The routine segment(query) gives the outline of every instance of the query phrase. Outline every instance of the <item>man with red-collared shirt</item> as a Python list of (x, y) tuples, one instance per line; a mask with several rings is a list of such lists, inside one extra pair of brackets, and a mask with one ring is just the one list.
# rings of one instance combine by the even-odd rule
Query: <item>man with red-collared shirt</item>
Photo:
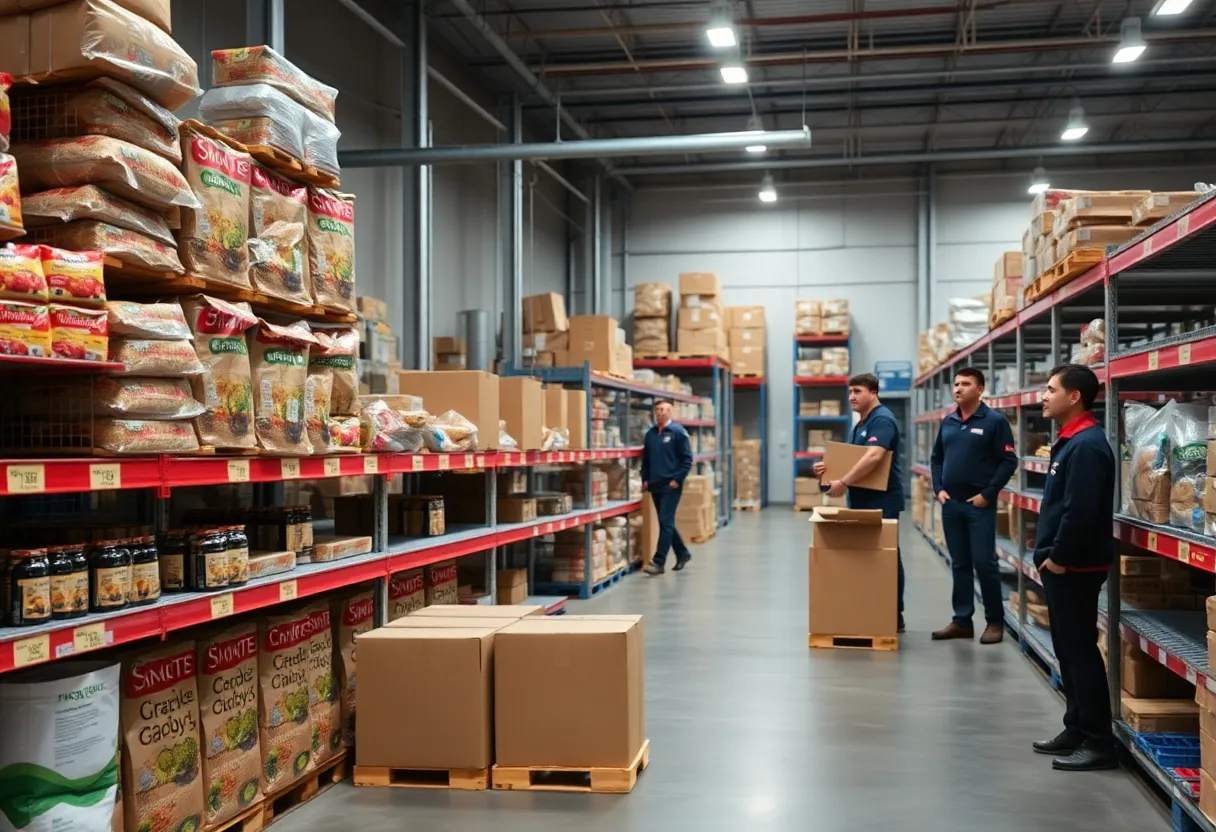
[(1113, 505), (1117, 465), (1106, 435), (1090, 410), (1101, 386), (1095, 374), (1085, 366), (1070, 364), (1054, 368), (1043, 395), (1043, 412), (1060, 426), (1052, 451), (1040, 511), (1033, 560), (1040, 573), (1048, 605), (1053, 646), (1059, 665), (1066, 702), (1063, 731), (1052, 740), (1034, 743), (1035, 752), (1054, 755), (1053, 769), (1072, 771), (1111, 769), (1118, 767), (1105, 666), (1097, 645), (1098, 597), (1114, 558)]

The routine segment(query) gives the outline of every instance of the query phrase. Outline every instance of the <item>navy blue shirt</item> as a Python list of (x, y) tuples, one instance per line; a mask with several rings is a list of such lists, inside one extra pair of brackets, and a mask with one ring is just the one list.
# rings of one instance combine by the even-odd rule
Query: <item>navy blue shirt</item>
[(887, 491), (850, 486), (847, 491), (849, 507), (857, 509), (876, 509), (884, 511), (884, 515), (896, 515), (902, 510), (904, 501), (899, 462), (899, 446), (900, 440), (898, 422), (890, 409), (880, 403), (867, 416), (854, 427), (850, 439), (850, 444), (871, 447), (877, 446), (893, 452)]
[(1033, 559), (1036, 568), (1049, 558), (1056, 564), (1073, 571), (1105, 571), (1114, 560), (1113, 503), (1117, 465), (1106, 435), (1091, 413), (1087, 412), (1060, 430), (1059, 437), (1053, 446), (1039, 516)]
[(1011, 427), (1003, 414), (981, 402), (976, 411), (965, 421), (957, 408), (943, 418), (932, 453), (931, 466), (933, 491), (935, 495), (944, 489), (952, 500), (965, 501), (979, 494), (991, 505), (995, 505), (998, 494), (1016, 471), (1018, 461)]
[(689, 436), (683, 427), (671, 420), (661, 431), (657, 426), (652, 426), (645, 436), (642, 456), (641, 471), (642, 480), (649, 488), (659, 484), (666, 484), (673, 480), (682, 485), (693, 464), (693, 457)]

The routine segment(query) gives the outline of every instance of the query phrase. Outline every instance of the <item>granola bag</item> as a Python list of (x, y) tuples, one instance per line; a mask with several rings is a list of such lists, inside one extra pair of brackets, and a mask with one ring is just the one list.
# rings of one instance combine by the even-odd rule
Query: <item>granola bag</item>
[(1124, 420), (1125, 442), (1123, 449), (1124, 485), (1122, 492), (1124, 496), (1122, 510), (1130, 516), (1160, 524), (1169, 523), (1170, 509), (1169, 429), (1170, 419), (1168, 407), (1159, 409), (1131, 401), (1124, 406)]
[(256, 448), (256, 438), (253, 428), (253, 387), (246, 333), (258, 321), (246, 303), (232, 303), (202, 295), (198, 295), (183, 300), (183, 307), (190, 329), (194, 334), (194, 350), (206, 371), (192, 380), (195, 397), (206, 409), (195, 421), (200, 441), (216, 448)]
[(179, 249), (188, 271), (199, 276), (249, 288), (247, 238), (251, 160), (249, 155), (205, 136), (188, 121), (180, 129), (186, 178), (202, 206), (198, 210), (187, 209), (182, 212), (182, 227), (179, 233)]
[(202, 764), (206, 828), (217, 827), (252, 805), (261, 798), (261, 757), (258, 741), (258, 627), (251, 620), (199, 639), (198, 653), (202, 747)]
[(181, 305), (176, 301), (169, 301), (153, 303), (142, 303), (130, 301), (107, 301), (105, 305), (108, 315), (109, 333), (113, 335), (159, 340), (192, 340), (194, 336), (186, 320)]
[(99, 418), (94, 420), (93, 431), (93, 448), (113, 453), (128, 454), (181, 453), (198, 451), (199, 445), (190, 421), (152, 421), (148, 420)]
[(319, 325), (313, 328), (313, 334), (318, 337), (319, 345), (310, 352), (309, 374), (326, 374), (331, 380), (331, 388), (329, 414), (341, 416), (356, 416), (360, 413), (359, 392), (359, 379), (356, 363), (360, 345), (359, 333), (352, 327), (326, 327)]
[(0, 224), (18, 228), (24, 227), (23, 220), (23, 203), (20, 195), (19, 176), (15, 158), (0, 151)]
[(304, 305), (313, 304), (308, 272), (308, 260), (305, 244), (305, 229), (308, 224), (308, 188), (290, 182), (255, 164), (252, 169), (250, 199), (250, 238), (248, 242), (251, 279), (255, 288), (277, 298)]
[(308, 667), (311, 654), (311, 619), (306, 609), (297, 609), (280, 614), (263, 617), (259, 621), (258, 675), (259, 682), (258, 717), (263, 791), (268, 794), (279, 791), (311, 770), (314, 765), (312, 746), (313, 731), (310, 718), (310, 700), (311, 678)]
[(50, 299), (80, 304), (99, 305), (105, 302), (103, 253), (96, 251), (74, 251), (43, 245), (40, 249), (43, 273), (47, 283)]
[(341, 692), (342, 726), (342, 744), (347, 747), (354, 747), (355, 732), (357, 676), (356, 669), (356, 642), (358, 636), (375, 628), (375, 606), (374, 591), (367, 590), (334, 601), (334, 613), (337, 619), (337, 634), (335, 647), (338, 658), (339, 687)]
[(377, 399), (362, 408), (360, 416), (362, 444), (364, 450), (370, 452), (409, 453), (418, 452), (424, 445), (423, 429), (408, 424), (400, 412), (392, 408), (382, 400)]
[(212, 73), (213, 87), (227, 87), (252, 84), (267, 84), (281, 91), (330, 122), (335, 121), (335, 102), (338, 90), (321, 83), (300, 70), (269, 46), (255, 46), (244, 48), (212, 51), (213, 64)]
[(334, 664), (334, 645), (329, 602), (322, 600), (307, 606), (310, 624), (309, 697), (310, 720), (312, 724), (312, 747), (314, 763), (320, 763), (338, 753), (342, 746), (342, 705), (340, 700), (337, 674)]
[(1207, 406), (1171, 401), (1168, 406), (1169, 465), (1171, 489), (1170, 494), (1170, 524), (1202, 533), (1204, 526), (1202, 500), (1207, 467)]
[(52, 227), (35, 229), (33, 236), (37, 241), (59, 248), (77, 251), (95, 251), (115, 259), (124, 264), (162, 272), (183, 273), (184, 269), (174, 246), (167, 245), (137, 232), (95, 220), (80, 220)]
[(361, 427), (361, 419), (357, 416), (344, 417), (338, 416), (331, 416), (329, 420), (329, 451), (346, 453), (362, 451)]
[(312, 451), (306, 428), (304, 395), (309, 351), (316, 340), (303, 322), (287, 326), (279, 326), (261, 320), (250, 330), (249, 345), (253, 375), (254, 423), (259, 446), (274, 453), (309, 455)]
[(122, 140), (105, 136), (80, 136), (82, 137), (40, 140), (13, 146), (13, 154), (19, 163), (22, 189), (26, 192), (36, 192), (59, 187), (70, 187), (92, 184), (103, 188), (111, 193), (156, 210), (165, 211), (171, 207), (198, 208), (199, 203), (182, 173), (170, 162), (158, 154)]
[(110, 361), (124, 364), (125, 370), (120, 374), (165, 378), (201, 375), (206, 371), (196, 355), (193, 345), (187, 341), (170, 341), (128, 338), (112, 338), (110, 342)]
[[(297, 159), (304, 159), (304, 133), (306, 108), (273, 86), (263, 83), (254, 83), (245, 85), (213, 88), (204, 95), (199, 106), (200, 119), (243, 144), (269, 146)], [(240, 135), (229, 134), (230, 128)]]
[(176, 242), (166, 220), (162, 215), (127, 200), (116, 197), (93, 185), (59, 188), (22, 197), (22, 207), (28, 227), (33, 228), (81, 220), (95, 220), (141, 234), (167, 246), (176, 246)]
[(309, 267), (314, 297), (319, 304), (353, 311), (355, 302), (354, 196), (324, 189), (310, 188), (307, 242), (309, 253)]
[[(315, 373), (310, 370), (305, 381), (304, 402), (306, 426), (309, 440), (314, 453), (328, 453), (331, 440), (329, 428), (333, 376), (324, 372)], [(327, 340), (323, 336), (319, 336), (319, 340)], [(315, 346), (312, 351), (317, 351)]]
[(42, 267), (41, 252), (39, 245), (16, 245), (0, 246), (0, 298), (46, 302), (49, 297), (47, 285)]
[(204, 407), (194, 398), (189, 381), (182, 379), (174, 379), (116, 376), (99, 376), (94, 380), (93, 395), (94, 413), (129, 419), (175, 420), (195, 418), (204, 412)]

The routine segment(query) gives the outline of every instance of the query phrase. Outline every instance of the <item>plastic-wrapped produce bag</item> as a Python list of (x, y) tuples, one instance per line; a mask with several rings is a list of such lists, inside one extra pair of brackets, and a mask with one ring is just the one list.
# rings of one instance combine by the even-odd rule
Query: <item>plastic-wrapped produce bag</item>
[(1170, 505), (1169, 429), (1171, 403), (1159, 410), (1139, 403), (1127, 403), (1124, 409), (1124, 428), (1125, 432), (1124, 461), (1123, 511), (1130, 516), (1163, 525), (1169, 521)]
[(1170, 524), (1202, 533), (1204, 526), (1202, 501), (1207, 465), (1207, 409), (1206, 405), (1182, 404), (1171, 402), (1169, 406), (1169, 420)]

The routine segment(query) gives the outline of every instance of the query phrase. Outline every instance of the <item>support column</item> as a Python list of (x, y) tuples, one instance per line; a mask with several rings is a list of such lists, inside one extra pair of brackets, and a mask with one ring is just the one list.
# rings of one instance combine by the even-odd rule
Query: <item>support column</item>
[(246, 14), (246, 42), (251, 45), (265, 44), (273, 48), (281, 55), (286, 55), (284, 29), (284, 0), (246, 0), (245, 8)]
[[(503, 231), (500, 235), (504, 297), (503, 331), (502, 336), (504, 359), (509, 366), (520, 366), (522, 354), (522, 318), (521, 301), (523, 294), (523, 203), (524, 180), (523, 161), (499, 162), (500, 191), (499, 222)], [(522, 142), (522, 111), (518, 94), (513, 94), (506, 104), (503, 121), (507, 126), (506, 141), (514, 143)]]
[[(403, 198), (402, 211), (402, 257), (403, 313), (400, 324), (403, 337), (401, 343), (403, 366), (429, 370), (431, 361), (430, 339), (431, 283), (431, 170), (429, 166), (401, 168)], [(426, 24), (423, 0), (415, 0), (403, 14), (402, 39), (408, 46), (402, 53), (401, 80), (401, 147), (406, 148), (422, 148), (430, 145)]]

